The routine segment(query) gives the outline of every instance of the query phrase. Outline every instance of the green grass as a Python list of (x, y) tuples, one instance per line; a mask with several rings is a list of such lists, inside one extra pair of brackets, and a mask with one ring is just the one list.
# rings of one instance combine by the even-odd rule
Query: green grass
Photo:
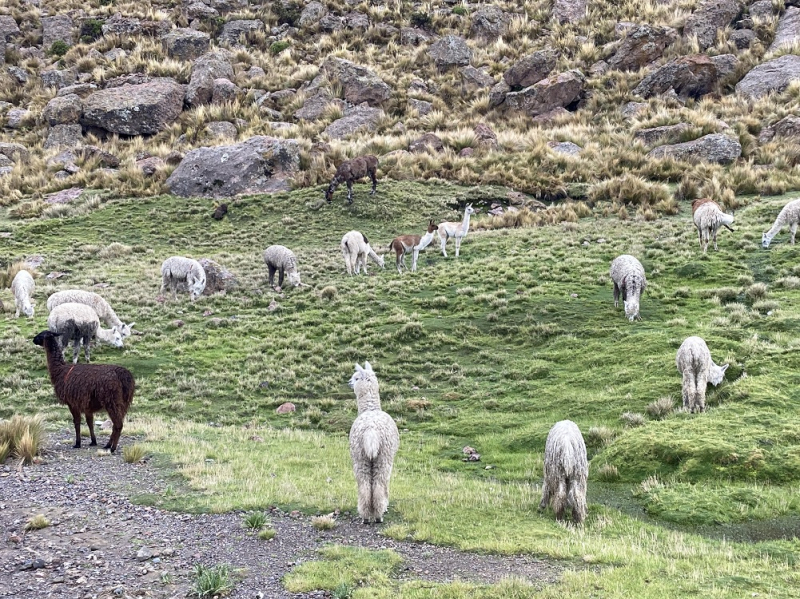
[(194, 587), (192, 591), (192, 595), (201, 599), (224, 596), (230, 593), (234, 586), (231, 576), (231, 572), (229, 566), (225, 564), (220, 564), (209, 567), (197, 564), (194, 568)]
[(383, 586), (387, 584), (391, 574), (396, 571), (402, 562), (402, 558), (395, 552), (390, 550), (374, 551), (356, 547), (340, 546), (335, 545), (319, 550), (322, 560), (305, 562), (284, 577), (284, 585), (288, 591), (298, 593), (319, 589), (333, 591), (338, 588), (347, 587), (351, 588), (359, 584), (374, 586)]
[[(39, 271), (69, 273), (56, 281), (37, 279), (39, 307), (35, 319), (0, 318), (0, 417), (39, 412), (67, 427), (69, 414), (53, 402), (42, 353), (30, 340), (45, 324), (44, 299), (58, 289), (111, 283), (101, 291), (124, 321), (135, 320), (142, 335), (129, 338), (123, 351), (101, 345), (93, 354), (98, 362), (122, 363), (136, 374), (137, 390), (124, 432), (144, 435), (155, 464), (177, 473), (182, 492), (137, 498), (170, 509), (206, 512), (261, 511), (274, 504), (309, 514), (354, 511), (357, 498), (345, 436), (356, 414), (353, 392), (346, 386), (355, 362), (371, 361), (380, 379), (383, 408), (397, 420), (402, 439), (393, 474), (385, 534), (483, 552), (528, 553), (566, 561), (567, 571), (555, 586), (540, 589), (507, 580), (508, 596), (735, 597), (756, 593), (789, 598), (797, 584), (798, 527), (800, 334), (799, 247), (788, 245), (785, 231), (764, 251), (759, 238), (788, 198), (740, 198), (747, 206), (736, 211), (736, 233), (720, 232), (719, 251), (702, 255), (684, 203), (680, 215), (649, 222), (591, 216), (570, 224), (469, 233), (459, 259), (442, 257), (433, 246), (420, 257), (420, 271), (399, 276), (389, 265), (367, 277), (347, 277), (338, 245), (342, 235), (353, 228), (364, 232), (380, 254), (396, 234), (421, 233), (427, 219), (461, 219), (454, 202), (503, 196), (502, 189), (402, 182), (383, 184), (373, 199), (357, 184), (353, 206), (320, 204), (321, 188), (236, 200), (224, 221), (210, 220), (213, 202), (166, 197), (108, 202), (81, 216), (23, 222), (0, 220), (0, 228), (13, 232), (0, 257), (7, 262), (38, 253), (47, 259)], [(557, 524), (551, 512), (538, 513), (544, 442), (553, 422), (574, 419), (586, 436), (590, 460), (589, 516), (583, 529)], [(158, 303), (160, 261), (175, 253), (215, 259), (236, 274), (239, 286), (225, 295)], [(731, 363), (722, 385), (708, 388), (705, 414), (646, 408), (666, 397), (680, 404), (681, 381), (674, 354), (685, 337), (697, 334), (706, 340), (715, 361)], [(639, 256), (648, 274), (648, 287), (641, 304), (642, 322), (629, 323), (613, 305), (608, 265), (621, 252)], [(261, 251), (274, 242), (294, 248), (306, 286), (278, 296), (268, 289)], [(387, 573), (388, 580), (368, 586), (377, 596), (428, 597), (499, 596), (501, 586), (399, 584)], [(481, 453), (481, 462), (462, 462), (465, 444)], [(277, 415), (274, 408), (288, 400), (298, 407), (292, 415)]]

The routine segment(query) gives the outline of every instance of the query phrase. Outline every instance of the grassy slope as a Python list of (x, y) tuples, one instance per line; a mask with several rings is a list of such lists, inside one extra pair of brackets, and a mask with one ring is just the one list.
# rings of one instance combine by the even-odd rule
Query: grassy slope
[[(29, 339), (45, 325), (44, 298), (56, 289), (109, 282), (103, 292), (124, 320), (134, 320), (142, 332), (122, 354), (104, 346), (95, 352), (98, 360), (122, 363), (136, 372), (138, 388), (129, 428), (148, 433), (151, 447), (178, 468), (193, 492), (146, 499), (181, 509), (222, 510), (282, 504), (311, 512), (354, 508), (355, 498), (344, 434), (356, 413), (352, 393), (346, 386), (354, 361), (371, 360), (381, 380), (384, 406), (404, 430), (393, 483), (388, 533), (479, 550), (536, 553), (604, 566), (573, 571), (541, 596), (561, 594), (650, 597), (691, 593), (732, 598), (746, 591), (791, 596), (797, 541), (769, 540), (753, 545), (718, 542), (677, 526), (685, 523), (713, 533), (715, 523), (762, 522), (765, 529), (722, 528), (759, 539), (797, 531), (800, 426), (796, 422), (798, 365), (797, 251), (782, 233), (768, 252), (757, 242), (787, 197), (760, 201), (737, 213), (736, 233), (720, 234), (720, 250), (703, 258), (686, 214), (649, 223), (587, 218), (576, 224), (469, 234), (459, 260), (428, 251), (417, 274), (400, 276), (390, 268), (367, 278), (347, 279), (337, 244), (345, 231), (356, 227), (381, 246), (398, 233), (417, 232), (428, 218), (459, 218), (449, 203), (468, 197), (491, 197), (497, 189), (467, 190), (446, 184), (389, 183), (370, 201), (360, 185), (354, 206), (319, 206), (320, 189), (239, 201), (221, 224), (209, 219), (210, 204), (166, 197), (112, 202), (80, 218), (0, 224), (14, 233), (0, 259), (40, 253), (47, 259), (42, 269), (71, 272), (55, 284), (40, 278), (35, 321), (0, 319), (0, 416), (41, 410), (66, 423), (64, 408), (53, 407), (42, 356)], [(544, 440), (553, 421), (575, 419), (586, 436), (592, 458), (589, 520), (584, 532), (562, 527), (536, 512)], [(705, 337), (716, 360), (731, 362), (726, 383), (708, 393), (711, 412), (698, 416), (675, 414), (638, 428), (623, 428), (622, 412), (644, 412), (648, 404), (668, 394), (680, 402), (680, 379), (673, 362), (680, 341), (692, 333)], [(215, 258), (239, 276), (240, 287), (226, 296), (158, 304), (159, 262), (175, 253)], [(643, 322), (631, 324), (613, 307), (607, 269), (612, 258), (625, 251), (641, 257), (650, 283), (642, 305)], [(304, 280), (312, 285), (276, 298), (266, 287), (260, 252), (270, 243), (285, 243), (297, 251)], [(598, 469), (607, 463), (618, 468), (619, 483), (599, 483)], [(483, 454), (481, 463), (462, 463), (461, 448), (467, 443)], [(274, 408), (286, 400), (298, 405), (294, 416), (275, 416)], [(745, 293), (755, 280), (769, 284), (766, 297)], [(325, 285), (337, 288), (333, 300), (319, 296)], [(403, 596), (449, 596), (422, 593), (404, 586)], [(280, 308), (265, 310), (274, 297)]]

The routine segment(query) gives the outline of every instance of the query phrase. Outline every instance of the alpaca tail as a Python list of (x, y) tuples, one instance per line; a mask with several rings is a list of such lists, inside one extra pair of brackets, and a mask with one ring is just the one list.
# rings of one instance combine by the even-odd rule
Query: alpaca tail
[(377, 430), (369, 429), (365, 431), (362, 442), (363, 449), (364, 453), (368, 459), (373, 460), (377, 457), (381, 447), (381, 439)]
[(120, 375), (120, 382), (122, 387), (124, 404), (126, 411), (132, 402), (135, 389), (135, 381), (130, 372), (126, 371)]

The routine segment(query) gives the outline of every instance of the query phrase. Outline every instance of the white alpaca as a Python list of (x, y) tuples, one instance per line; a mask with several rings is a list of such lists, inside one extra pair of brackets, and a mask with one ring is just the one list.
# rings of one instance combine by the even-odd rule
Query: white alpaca
[(161, 265), (162, 283), (160, 293), (163, 294), (166, 289), (171, 289), (173, 293), (173, 299), (177, 299), (177, 291), (179, 287), (188, 289), (191, 301), (195, 301), (204, 291), (206, 283), (206, 278), (205, 271), (198, 261), (184, 257), (174, 256), (165, 260)]
[(93, 292), (80, 290), (65, 290), (51, 294), (47, 301), (47, 309), (50, 311), (57, 306), (66, 303), (77, 303), (84, 304), (92, 308), (103, 322), (109, 326), (114, 327), (118, 327), (124, 338), (130, 336), (135, 323), (132, 322), (128, 324), (122, 322), (117, 316), (115, 312), (104, 298), (98, 294)]
[(544, 474), (542, 498), (538, 509), (543, 510), (551, 503), (558, 521), (562, 519), (566, 507), (571, 507), (573, 521), (578, 524), (583, 522), (587, 514), (586, 496), (588, 472), (588, 464), (585, 444), (581, 432), (575, 423), (568, 420), (557, 422), (551, 429), (546, 440), (544, 460)]
[(377, 255), (371, 247), (368, 240), (364, 234), (354, 230), (344, 235), (340, 243), (348, 274), (360, 274), (360, 270), (362, 265), (366, 276), (367, 274), (367, 256), (382, 268), (384, 268), (384, 261), (383, 257)]
[(765, 250), (769, 247), (772, 240), (786, 224), (790, 224), (790, 230), (791, 234), (790, 243), (795, 245), (795, 236), (798, 225), (800, 221), (800, 199), (796, 199), (786, 204), (780, 212), (771, 228), (762, 235), (762, 246)]
[(277, 270), (279, 274), (278, 288), (282, 287), (285, 275), (287, 275), (289, 283), (296, 287), (301, 286), (300, 274), (297, 270), (297, 260), (295, 254), (283, 245), (271, 245), (263, 253), (263, 258), (268, 270), (268, 280), (270, 287), (274, 287), (274, 276)]
[(647, 283), (643, 266), (635, 257), (628, 255), (621, 255), (613, 260), (610, 269), (610, 275), (613, 282), (614, 307), (618, 307), (619, 296), (622, 296), (625, 314), (630, 321), (641, 318), (639, 314), (639, 306), (641, 295), (646, 288)]
[(35, 289), (35, 285), (33, 277), (27, 270), (20, 270), (15, 276), (11, 285), (11, 289), (14, 296), (16, 311), (15, 317), (19, 319), (21, 311), (27, 318), (32, 318), (34, 314), (34, 303), (31, 299)]
[(110, 329), (101, 329), (98, 315), (91, 307), (80, 303), (65, 303), (54, 307), (48, 317), (47, 324), (50, 331), (61, 334), (60, 342), (63, 349), (73, 340), (73, 363), (77, 363), (80, 345), (83, 344), (86, 361), (90, 361), (90, 343), (95, 336), (101, 342), (120, 348), (123, 347), (123, 338), (120, 328), (115, 326)]
[(396, 266), (400, 274), (403, 274), (401, 269), (406, 269), (405, 261), (405, 257), (408, 252), (413, 252), (412, 267), (412, 272), (416, 271), (416, 268), (419, 252), (430, 244), (434, 237), (434, 232), (439, 228), (430, 220), (427, 231), (424, 236), (414, 235), (405, 235), (399, 236), (392, 240), (389, 245), (390, 251), (395, 251), (396, 255)]
[(723, 225), (731, 231), (734, 231), (730, 226), (734, 221), (734, 216), (723, 212), (720, 206), (715, 202), (709, 199), (697, 199), (692, 203), (693, 215), (693, 220), (699, 234), (700, 244), (705, 255), (710, 238), (713, 238), (714, 248), (717, 251), (717, 231)]
[(399, 433), (393, 418), (381, 410), (378, 380), (369, 362), (365, 362), (364, 367), (355, 364), (355, 372), (348, 383), (355, 392), (359, 414), (351, 427), (349, 435), (350, 452), (358, 490), (358, 512), (365, 524), (373, 520), (378, 523), (382, 522), (389, 503), (389, 484), (395, 455), (399, 446)]
[(458, 258), (461, 243), (468, 233), (471, 213), (472, 215), (475, 211), (469, 203), (465, 209), (463, 221), (459, 222), (453, 222), (449, 221), (438, 224), (438, 232), (441, 243), (441, 249), (443, 256), (447, 257), (445, 248), (447, 240), (452, 237), (455, 241), (455, 254)]
[(715, 386), (720, 384), (729, 365), (725, 364), (721, 366), (716, 365), (711, 358), (710, 352), (704, 340), (696, 336), (692, 336), (684, 340), (677, 353), (676, 360), (676, 365), (683, 378), (682, 389), (683, 407), (693, 413), (697, 411), (701, 412), (705, 411), (705, 398), (707, 383), (709, 382)]

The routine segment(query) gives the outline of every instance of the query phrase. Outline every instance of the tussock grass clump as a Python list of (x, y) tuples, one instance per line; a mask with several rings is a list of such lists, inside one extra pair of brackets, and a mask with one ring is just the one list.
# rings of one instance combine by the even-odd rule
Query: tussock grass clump
[(616, 466), (609, 464), (605, 464), (601, 466), (597, 473), (597, 477), (599, 481), (606, 482), (614, 482), (620, 479), (620, 475), (618, 469)]
[(270, 540), (274, 538), (277, 534), (276, 530), (272, 528), (265, 528), (260, 530), (258, 534), (258, 538), (262, 540)]
[(20, 458), (26, 464), (31, 464), (39, 453), (45, 437), (44, 424), (44, 418), (39, 414), (32, 416), (16, 415), (5, 421), (0, 421), (0, 459), (0, 463), (10, 455)]
[(146, 457), (146, 450), (144, 446), (140, 444), (136, 444), (123, 447), (123, 458), (126, 463), (133, 464), (139, 463)]
[(626, 427), (633, 428), (645, 425), (646, 423), (646, 419), (644, 415), (640, 413), (630, 412), (626, 412), (621, 415), (620, 419), (622, 420)]
[(768, 289), (766, 284), (761, 282), (750, 285), (745, 291), (745, 295), (749, 301), (754, 302), (765, 299), (768, 293)]
[(338, 291), (335, 286), (325, 286), (320, 292), (320, 296), (324, 299), (328, 300), (332, 300), (336, 298)]
[(603, 426), (596, 426), (588, 429), (585, 435), (586, 444), (591, 447), (599, 448), (604, 447), (611, 443), (617, 435), (617, 431), (609, 427)]
[(220, 564), (208, 567), (199, 564), (194, 567), (194, 586), (192, 590), (192, 595), (202, 599), (228, 595), (234, 586), (231, 577), (230, 567), (226, 564)]
[(260, 530), (266, 525), (267, 521), (266, 515), (262, 512), (253, 512), (246, 515), (243, 520), (243, 526), (251, 530), (256, 531)]
[(662, 202), (668, 202), (671, 198), (669, 190), (665, 185), (658, 183), (652, 183), (639, 176), (627, 174), (622, 176), (611, 178), (593, 185), (589, 192), (589, 199), (594, 202), (608, 201), (617, 204), (625, 204), (633, 206), (655, 206)]
[(336, 527), (336, 521), (333, 514), (326, 514), (328, 515), (315, 516), (311, 518), (311, 523), (314, 528), (318, 530), (330, 530)]
[(800, 287), (800, 277), (792, 276), (788, 276), (779, 279), (775, 281), (775, 284), (780, 286), (786, 289), (795, 289)]
[(43, 514), (37, 514), (28, 520), (25, 525), (25, 531), (40, 530), (50, 526), (51, 523), (47, 517)]
[(663, 420), (673, 413), (675, 405), (674, 399), (670, 396), (664, 396), (646, 406), (646, 413), (652, 418), (658, 420)]

